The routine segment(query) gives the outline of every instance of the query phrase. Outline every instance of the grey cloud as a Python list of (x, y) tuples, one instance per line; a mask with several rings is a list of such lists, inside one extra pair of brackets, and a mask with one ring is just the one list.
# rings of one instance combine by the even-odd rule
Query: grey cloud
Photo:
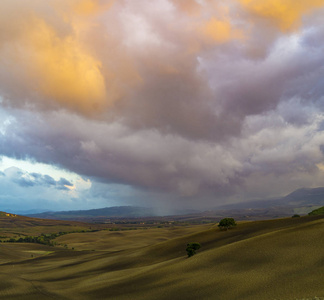
[(322, 82), (323, 80), (323, 71), (321, 67), (324, 61), (321, 48), (312, 51), (312, 55), (308, 55), (310, 49), (305, 45), (297, 43), (296, 48), (289, 49), (290, 43), (294, 42), (293, 37), (282, 42), (282, 46), (278, 45), (263, 61), (246, 60), (243, 54), (232, 57), (213, 55), (202, 58), (202, 66), (208, 73), (209, 79), (218, 96), (220, 107), (224, 114), (235, 116), (240, 119), (241, 125), (246, 116), (263, 113), (275, 109), (280, 102), (289, 101), (293, 98), (298, 98), (305, 102), (303, 106), (308, 106), (310, 101), (316, 103), (323, 100)]
[[(134, 132), (118, 124), (104, 126), (94, 122), (84, 123), (84, 120), (75, 117), (74, 124), (78, 124), (72, 133), (71, 129), (66, 135), (66, 128), (63, 124), (71, 123), (71, 118), (67, 115), (59, 116), (55, 114), (46, 118), (47, 125), (34, 124), (38, 128), (43, 128), (38, 132), (33, 128), (26, 128), (27, 132), (21, 132), (20, 135), (26, 135), (35, 141), (34, 146), (39, 144), (40, 148), (31, 148), (28, 154), (32, 157), (45, 146), (38, 142), (43, 141), (48, 149), (57, 149), (43, 153), (44, 162), (55, 161), (71, 170), (81, 174), (100, 178), (105, 181), (131, 184), (149, 188), (177, 190), (185, 195), (195, 193), (200, 189), (200, 185), (204, 185), (205, 180), (211, 186), (213, 182), (219, 181), (223, 184), (228, 184), (226, 177), (232, 177), (235, 171), (228, 168), (232, 165), (239, 169), (239, 164), (235, 160), (223, 153), (223, 149), (217, 149), (218, 147), (201, 144), (172, 135), (163, 136), (153, 130)], [(16, 145), (12, 148), (16, 151), (15, 155), (19, 157), (26, 149), (24, 144)], [(62, 124), (62, 131), (56, 131), (52, 132), (53, 128), (50, 124), (52, 122)], [(92, 141), (95, 146), (90, 147), (84, 145), (90, 136)], [(221, 175), (217, 175), (217, 168), (221, 169), (224, 163), (224, 170)], [(13, 144), (10, 139), (5, 141), (6, 145)], [(69, 145), (69, 147), (58, 147), (58, 145)], [(196, 181), (200, 175), (202, 183)], [(222, 156), (222, 162), (217, 160)], [(213, 176), (220, 177), (213, 180)], [(53, 134), (59, 138), (53, 138)], [(223, 160), (228, 158), (227, 163)], [(209, 160), (214, 163), (209, 164)], [(23, 138), (18, 140), (22, 142)], [(55, 118), (59, 117), (60, 121)]]
[[(243, 189), (253, 186), (252, 178), (257, 174), (263, 174), (264, 178), (285, 176), (288, 181), (302, 173), (305, 182), (309, 182), (308, 178), (313, 178), (315, 183), (322, 177), (315, 165), (323, 161), (323, 154), (320, 150), (323, 138), (323, 131), (314, 131), (309, 137), (308, 132), (315, 126), (312, 122), (297, 127), (292, 124), (288, 126), (278, 109), (265, 115), (251, 116), (245, 122), (242, 137), (223, 143), (212, 143), (201, 140), (194, 140), (175, 135), (166, 135), (154, 130), (135, 131), (117, 123), (109, 124), (93, 121), (86, 121), (82, 118), (64, 113), (45, 114), (42, 123), (27, 127), (12, 136), (19, 134), (21, 138), (14, 140), (20, 143), (24, 141), (23, 137), (27, 135), (36, 147), (27, 147), (24, 143), (15, 145), (8, 135), (3, 141), (7, 145), (13, 145), (13, 149), (7, 148), (8, 153), (15, 151), (16, 157), (26, 153), (31, 157), (37, 156), (40, 161), (47, 163), (54, 161), (59, 165), (82, 175), (107, 183), (114, 183), (130, 185), (142, 191), (164, 193), (169, 195), (168, 199), (178, 199), (179, 203), (192, 202), (198, 197), (204, 199), (204, 203), (215, 203)], [(19, 112), (19, 119), (25, 123), (33, 115)], [(278, 193), (288, 192), (280, 182), (281, 189)], [(73, 124), (67, 132), (66, 128), (69, 124)], [(310, 117), (315, 115), (309, 111)]]
[(13, 181), (23, 187), (27, 187), (34, 186), (35, 184), (34, 182), (28, 179), (24, 178), (16, 178), (18, 179), (14, 179)]
[(14, 167), (10, 167), (5, 170), (4, 173), (8, 179), (17, 184), (23, 187), (29, 187), (34, 186), (34, 182), (30, 177), (30, 176), (18, 168)]
[(69, 189), (67, 187), (60, 185), (56, 187), (56, 189), (64, 191), (69, 191)]
[[(265, 197), (282, 194), (304, 185), (321, 184), (323, 175), (317, 166), (323, 161), (324, 83), (323, 29), (322, 18), (305, 17), (304, 25), (299, 31), (281, 32), (268, 22), (255, 18), (252, 23), (246, 21), (248, 13), (241, 13), (236, 21), (248, 35), (241, 39), (234, 39), (222, 44), (204, 41), (199, 30), (201, 19), (191, 19), (168, 1), (147, 5), (147, 0), (135, 4), (130, 1), (120, 1), (97, 19), (96, 33), (90, 29), (83, 38), (88, 46), (87, 51), (100, 62), (108, 94), (117, 99), (113, 104), (96, 115), (90, 115), (64, 103), (46, 104), (46, 99), (33, 98), (29, 81), (19, 77), (22, 82), (6, 78), (6, 68), (0, 77), (1, 91), (6, 100), (1, 106), (1, 115), (9, 115), (16, 119), (0, 125), (0, 154), (21, 159), (29, 158), (68, 169), (95, 181), (91, 196), (103, 199), (111, 192), (104, 192), (107, 183), (130, 187), (130, 196), (117, 189), (128, 202), (133, 197), (138, 201), (142, 197), (150, 201), (155, 197), (167, 203), (171, 198), (177, 203), (193, 202), (200, 198), (202, 203), (214, 204), (240, 193), (246, 197), (259, 196), (263, 189)], [(32, 173), (29, 179), (19, 179), (21, 185), (44, 185), (67, 191), (73, 184), (63, 178), (57, 182), (49, 176)], [(45, 15), (59, 35), (74, 34), (69, 25), (63, 26), (60, 16)], [(213, 16), (214, 11), (209, 13), (204, 22)], [(135, 25), (143, 31), (133, 30)]]
[(50, 186), (56, 186), (58, 183), (55, 179), (50, 176), (46, 174), (45, 175), (38, 173), (32, 173), (30, 174), (34, 179), (35, 184), (39, 185)]
[(60, 178), (60, 180), (56, 182), (56, 188), (60, 190), (64, 190), (68, 191), (70, 189), (67, 187), (73, 187), (73, 184), (64, 178)]
[(38, 173), (31, 173), (30, 175), (35, 178), (38, 179), (42, 177), (42, 174)]
[(320, 149), (324, 156), (324, 144), (321, 144), (320, 147)]
[(64, 178), (60, 178), (60, 179), (57, 183), (58, 185), (62, 185), (73, 186), (73, 184), (69, 181)]
[(54, 185), (54, 187), (57, 183), (52, 177), (48, 175), (45, 175), (41, 177), (41, 179), (45, 184), (50, 185)]

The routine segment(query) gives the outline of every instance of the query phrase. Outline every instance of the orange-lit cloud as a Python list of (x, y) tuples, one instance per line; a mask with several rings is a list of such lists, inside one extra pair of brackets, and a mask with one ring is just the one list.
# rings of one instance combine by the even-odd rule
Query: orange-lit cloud
[(202, 28), (202, 31), (205, 36), (206, 37), (211, 41), (219, 43), (223, 43), (227, 42), (232, 39), (234, 39), (241, 38), (243, 35), (240, 31), (232, 27), (231, 23), (227, 20), (219, 20), (214, 17), (213, 17), (205, 23)]
[[(104, 103), (106, 94), (105, 85), (105, 81), (100, 71), (101, 63), (96, 59), (87, 53), (73, 36), (69, 36), (59, 37), (43, 20), (35, 18), (32, 27), (25, 40), (25, 50), (30, 55), (22, 59), (23, 63), (28, 64), (38, 81), (39, 87), (39, 92), (44, 96), (65, 105), (84, 111), (100, 108)], [(31, 60), (32, 64), (23, 60), (26, 58)]]
[(75, 3), (74, 6), (75, 12), (86, 15), (92, 14), (97, 12), (100, 10), (100, 6), (98, 2), (99, 1), (89, 0), (83, 0)]
[(268, 19), (276, 24), (282, 31), (286, 31), (297, 27), (300, 23), (302, 16), (306, 13), (314, 9), (324, 6), (324, 1), (322, 0), (294, 1), (296, 0), (261, 0), (263, 1), (255, 0), (239, 0), (240, 3), (247, 9), (258, 16)]
[[(6, 87), (9, 91), (11, 83), (16, 85), (15, 91), (11, 91), (7, 94), (17, 98), (18, 103), (22, 98), (28, 98), (33, 101), (42, 102), (42, 106), (46, 107), (50, 103), (88, 115), (95, 113), (112, 104), (119, 96), (117, 88), (113, 86), (115, 75), (107, 69), (103, 70), (103, 65), (100, 57), (87, 46), (87, 36), (96, 24), (93, 18), (83, 18), (84, 15), (94, 14), (108, 9), (112, 1), (104, 2), (97, 0), (75, 0), (65, 4), (61, 1), (49, 1), (50, 12), (46, 11), (46, 7), (39, 1), (35, 0), (30, 2), (30, 6), (20, 5), (19, 1), (4, 1), (1, 5), (3, 18), (0, 23), (5, 30), (0, 35), (0, 49), (3, 59), (8, 67), (8, 83)], [(11, 15), (17, 20), (10, 21), (7, 15)], [(111, 89), (107, 94), (107, 87)], [(83, 15), (78, 18), (78, 13)], [(19, 70), (14, 66), (19, 65)]]
[(194, 0), (172, 0), (172, 3), (178, 8), (182, 11), (190, 15), (199, 15), (201, 12), (202, 6)]
[(72, 0), (68, 1), (62, 0), (52, 0), (51, 5), (58, 11), (67, 15), (75, 14), (83, 16), (89, 16), (97, 14), (109, 9), (113, 4), (114, 4), (115, 0)]

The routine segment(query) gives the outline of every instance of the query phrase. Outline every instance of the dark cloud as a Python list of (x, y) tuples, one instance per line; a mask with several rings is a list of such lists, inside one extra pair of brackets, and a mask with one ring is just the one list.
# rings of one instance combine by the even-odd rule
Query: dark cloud
[[(60, 166), (88, 177), (96, 178), (102, 182), (125, 184), (140, 188), (140, 190), (166, 192), (170, 198), (184, 197), (188, 200), (203, 197), (206, 203), (212, 203), (217, 196), (223, 198), (250, 186), (256, 173), (261, 173), (265, 176), (287, 176), (287, 180), (297, 176), (312, 178), (314, 182), (319, 182), (320, 176), (315, 165), (322, 162), (323, 156), (319, 148), (322, 143), (323, 131), (317, 131), (312, 122), (296, 127), (292, 124), (288, 126), (278, 110), (265, 115), (248, 117), (241, 137), (225, 143), (212, 143), (201, 140), (186, 139), (180, 136), (163, 134), (153, 130), (133, 131), (121, 124), (104, 124), (93, 121), (86, 121), (82, 118), (63, 113), (46, 114), (42, 123), (33, 123), (35, 127), (25, 128), (14, 134), (16, 139), (12, 140), (8, 134), (2, 141), (5, 145), (12, 145), (12, 149), (6, 148), (17, 157), (28, 154), (31, 158), (37, 156), (40, 162), (50, 163), (54, 161)], [(32, 114), (25, 112), (19, 114), (19, 120), (27, 123)], [(68, 181), (60, 180), (57, 186), (67, 189), (64, 185), (71, 185)], [(34, 147), (26, 146), (23, 136), (28, 136), (28, 142)], [(303, 181), (299, 179), (291, 188), (295, 187)], [(67, 131), (67, 126), (72, 123), (75, 125)], [(314, 116), (314, 112), (309, 111), (309, 116)], [(52, 126), (60, 123), (60, 128)], [(307, 135), (311, 129), (313, 135)], [(42, 152), (45, 147), (48, 151)], [(290, 105), (295, 106), (293, 101)]]
[(31, 173), (30, 175), (36, 179), (38, 179), (42, 178), (42, 174), (36, 173)]
[(57, 183), (52, 177), (48, 175), (45, 175), (41, 177), (40, 180), (41, 181), (45, 183), (43, 184), (50, 185), (54, 185), (54, 187)]
[(60, 178), (60, 179), (57, 183), (58, 185), (62, 185), (73, 186), (73, 184), (64, 178)]
[(60, 190), (66, 190), (68, 191), (70, 186), (70, 188), (73, 187), (73, 184), (64, 178), (60, 178), (60, 180), (56, 182), (56, 188)]
[(32, 181), (28, 179), (24, 178), (20, 178), (18, 179), (14, 179), (13, 181), (23, 187), (27, 187), (34, 186), (35, 183)]

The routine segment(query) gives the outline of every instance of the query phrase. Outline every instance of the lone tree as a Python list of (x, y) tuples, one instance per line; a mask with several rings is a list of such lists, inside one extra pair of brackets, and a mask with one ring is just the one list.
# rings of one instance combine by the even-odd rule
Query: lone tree
[(196, 250), (200, 249), (201, 247), (201, 245), (199, 243), (195, 242), (191, 243), (188, 243), (187, 246), (186, 250), (187, 252), (188, 257), (190, 257), (194, 255), (195, 253), (196, 255)]
[(225, 218), (223, 219), (219, 222), (218, 227), (222, 230), (227, 230), (236, 226), (237, 225), (234, 219), (232, 218)]
[(295, 214), (291, 217), (293, 218), (297, 218), (301, 216), (297, 214), (296, 214)]

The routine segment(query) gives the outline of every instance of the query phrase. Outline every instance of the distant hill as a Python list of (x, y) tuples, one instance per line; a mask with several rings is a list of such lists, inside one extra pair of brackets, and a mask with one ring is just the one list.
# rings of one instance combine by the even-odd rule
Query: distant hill
[(57, 220), (34, 218), (14, 214), (1, 211), (0, 214), (0, 241), (9, 239), (10, 238), (16, 238), (30, 236), (39, 236), (44, 233), (73, 232), (85, 231), (99, 229), (100, 225), (91, 224), (90, 226), (86, 223), (67, 220)]
[(317, 188), (302, 188), (295, 191), (282, 198), (287, 204), (294, 205), (310, 205), (308, 204), (317, 205), (323, 205), (324, 203), (324, 187), (321, 187)]
[(47, 227), (60, 226), (85, 226), (88, 225), (80, 222), (79, 222), (64, 220), (56, 220), (44, 219), (36, 218), (9, 213), (1, 211), (0, 212), (0, 228), (4, 228), (9, 229), (7, 228), (28, 227), (43, 226)]
[(242, 208), (246, 209), (251, 208), (268, 208), (276, 206), (276, 207), (280, 206), (295, 207), (316, 206), (320, 206), (324, 205), (324, 187), (319, 187), (317, 188), (304, 188), (298, 189), (291, 193), (283, 197), (273, 198), (273, 199), (249, 201), (247, 202), (225, 205), (220, 208), (224, 209), (228, 209), (233, 208), (237, 209)]
[(36, 214), (31, 214), (27, 216), (31, 217), (62, 220), (72, 220), (81, 219), (98, 218), (102, 217), (107, 218), (121, 218), (136, 217), (140, 217), (155, 216), (153, 209), (149, 208), (130, 206), (119, 206), (115, 207), (109, 207), (97, 209), (85, 210), (67, 211), (51, 212), (47, 212)]
[[(297, 213), (303, 215), (307, 214), (311, 211), (324, 205), (324, 186), (317, 188), (305, 188), (299, 189), (283, 197), (265, 200), (261, 200), (225, 205), (203, 212), (195, 210), (188, 210), (176, 211), (172, 217), (174, 219), (184, 221), (191, 221), (195, 220), (200, 221), (223, 218), (221, 217), (231, 216), (241, 220), (257, 220), (287, 217)], [(105, 221), (110, 218), (135, 218), (156, 217), (159, 215), (151, 208), (131, 206), (119, 206), (117, 207), (109, 207), (97, 209), (85, 210), (68, 211), (50, 212), (46, 212), (34, 214), (26, 214), (26, 216), (46, 219), (69, 220), (74, 220), (90, 222), (100, 222)]]

